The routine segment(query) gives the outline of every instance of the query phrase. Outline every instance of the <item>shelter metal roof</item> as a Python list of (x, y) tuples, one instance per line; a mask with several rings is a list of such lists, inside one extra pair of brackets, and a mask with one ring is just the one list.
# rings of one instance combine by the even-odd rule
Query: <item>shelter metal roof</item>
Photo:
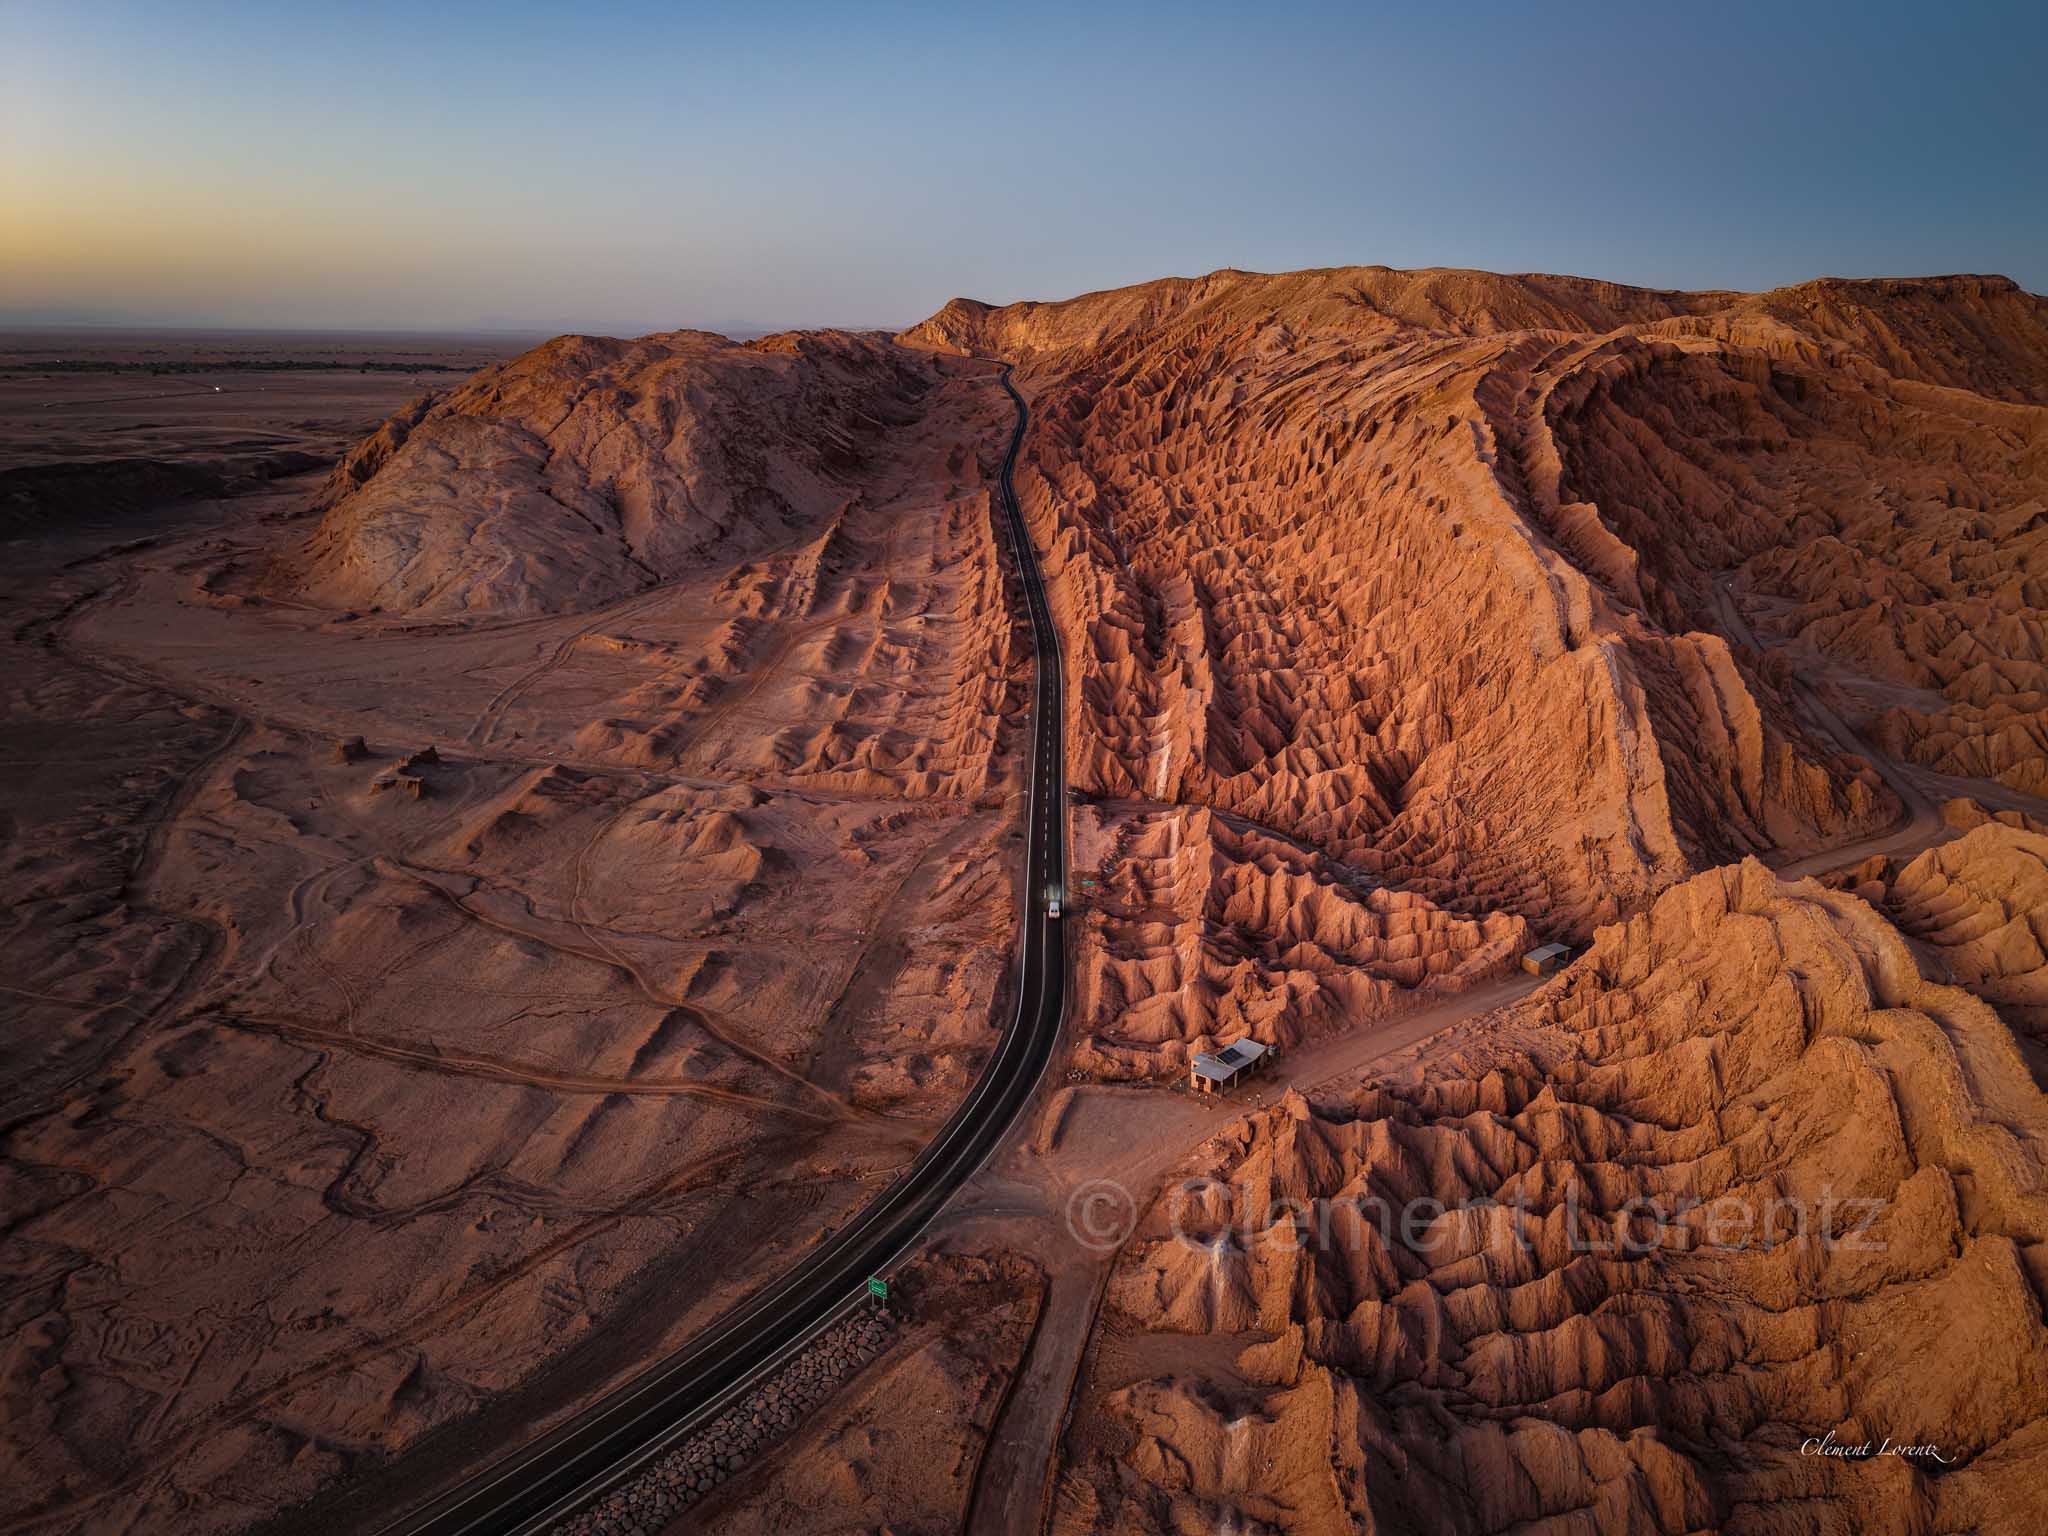
[(1205, 1078), (1218, 1081), (1226, 1080), (1257, 1061), (1270, 1048), (1254, 1040), (1247, 1038), (1235, 1042), (1214, 1053), (1198, 1053), (1192, 1058), (1191, 1066), (1194, 1073)]

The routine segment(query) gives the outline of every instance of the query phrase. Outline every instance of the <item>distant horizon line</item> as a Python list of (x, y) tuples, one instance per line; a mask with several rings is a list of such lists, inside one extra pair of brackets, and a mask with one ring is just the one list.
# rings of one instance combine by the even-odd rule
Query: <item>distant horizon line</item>
[(591, 335), (626, 339), (690, 329), (740, 340), (787, 333), (830, 330), (898, 333), (919, 321), (879, 325), (836, 322), (766, 326), (754, 324), (732, 326), (695, 323), (649, 325), (634, 329), (577, 327), (456, 325), (443, 327), (408, 325), (275, 325), (204, 322), (133, 322), (113, 320), (15, 321), (0, 317), (0, 335), (28, 333), (75, 333), (93, 331), (187, 335), (318, 337), (546, 339), (564, 335)]
[[(323, 337), (411, 337), (543, 340), (564, 335), (589, 335), (623, 339), (693, 329), (739, 341), (786, 333), (832, 330), (897, 334), (922, 322), (918, 319), (886, 324), (858, 324), (838, 321), (768, 325), (757, 323), (661, 323), (624, 327), (530, 324), (379, 325), (245, 324), (210, 319), (172, 322), (112, 319), (13, 319), (0, 311), (0, 333), (101, 331), (137, 333)], [(1685, 287), (1530, 268), (1512, 270), (1436, 264), (1403, 267), (1377, 262), (1349, 262), (1271, 270), (1226, 264), (1201, 273), (1174, 273), (1084, 289), (1060, 299), (1024, 298), (992, 302), (957, 293), (929, 312), (936, 315), (960, 300), (999, 310), (1017, 304), (1060, 304), (1158, 283), (1193, 283), (1221, 277), (1289, 277), (1352, 271), (1377, 271), (1413, 276), (1462, 273), (1511, 280), (1548, 280), (1599, 285), (1661, 296), (1756, 296), (1819, 284), (1929, 283), (1963, 281), (2003, 283), (2032, 298), (2044, 297), (2010, 275), (1990, 270), (1850, 275), (1826, 273), (1760, 287)]]

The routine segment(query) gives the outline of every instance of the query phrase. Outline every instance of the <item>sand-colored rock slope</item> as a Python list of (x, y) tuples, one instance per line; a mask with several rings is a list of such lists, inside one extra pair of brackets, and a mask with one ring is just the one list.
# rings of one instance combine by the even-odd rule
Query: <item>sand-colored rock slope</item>
[(1386, 886), (1240, 818), (1200, 806), (1133, 812), (1091, 806), (1077, 814), (1076, 854), (1101, 851), (1100, 863), (1075, 863), (1096, 872), (1070, 930), (1079, 929), (1071, 1012), (1083, 1037), (1073, 1057), (1078, 1068), (1109, 1081), (1180, 1071), (1191, 1053), (1244, 1037), (1283, 1047), (1342, 1030), (1364, 1028), (1426, 995), (1453, 992), (1509, 969), (1527, 944), (1527, 923), (1507, 913), (1470, 917), (1443, 910), (1413, 891)]
[(2048, 305), (1999, 278), (1814, 283), (1762, 295), (1665, 293), (1564, 278), (1358, 268), (1271, 276), (1231, 272), (1005, 309), (956, 300), (909, 335), (923, 345), (1017, 358), (1036, 416), (1019, 487), (1048, 562), (1072, 675), (1074, 782), (1106, 795), (1214, 805), (1460, 911), (1512, 910), (1551, 930), (1582, 935), (1698, 869), (1749, 854), (1786, 857), (1884, 828), (1901, 805), (1870, 768), (1799, 706), (1803, 675), (1859, 722), (1886, 709), (1886, 739), (1927, 767), (2032, 788), (2042, 773), (2042, 489), (2048, 466)]
[[(1065, 1531), (1762, 1532), (2040, 1531), (2048, 1520), (2048, 1110), (2001, 1015), (1853, 894), (1778, 879), (1753, 859), (1696, 876), (1595, 938), (1590, 954), (1455, 1057), (1411, 1081), (1258, 1111), (1207, 1143), (1120, 1261), (1070, 1449), (1055, 1528)], [(2029, 905), (2044, 903), (2037, 838), (1992, 825), (1955, 846), (1953, 868), (2001, 871), (2031, 859)], [(1886, 1442), (1917, 1453), (1852, 1459), (1815, 1450)], [(1899, 888), (1925, 891), (1933, 875), (1900, 876)]]
[(820, 524), (851, 496), (889, 429), (911, 421), (930, 377), (886, 342), (833, 333), (778, 336), (742, 345), (702, 332), (674, 332), (630, 340), (568, 335), (479, 374), (445, 397), (422, 401), (393, 417), (336, 465), (324, 495), (331, 506), (309, 550), (277, 571), (279, 586), (338, 606), (416, 614), (526, 614), (559, 612), (617, 598), (713, 560), (725, 565)]
[(2029, 827), (1964, 814), (1953, 819), (1975, 823), (1960, 839), (1926, 849), (1909, 859), (1877, 857), (1833, 879), (1886, 913), (1946, 975), (1987, 999), (2012, 1028), (2038, 1079), (2048, 1083), (2048, 836), (2037, 822)]

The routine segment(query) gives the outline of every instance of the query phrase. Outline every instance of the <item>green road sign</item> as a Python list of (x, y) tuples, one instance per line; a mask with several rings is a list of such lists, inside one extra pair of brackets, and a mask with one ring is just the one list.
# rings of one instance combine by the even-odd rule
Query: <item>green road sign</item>
[(874, 1299), (886, 1301), (889, 1290), (888, 1281), (879, 1277), (870, 1277), (867, 1283), (868, 1292)]

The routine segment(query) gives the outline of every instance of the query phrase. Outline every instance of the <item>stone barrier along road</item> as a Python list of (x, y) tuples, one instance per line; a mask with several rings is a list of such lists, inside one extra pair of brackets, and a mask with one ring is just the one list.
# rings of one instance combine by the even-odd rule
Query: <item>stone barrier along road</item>
[(552, 1536), (652, 1536), (743, 1468), (748, 1461), (780, 1441), (798, 1425), (803, 1415), (830, 1398), (847, 1378), (882, 1352), (896, 1320), (884, 1311), (863, 1309), (817, 1335), (788, 1365), (670, 1453), (589, 1508), (555, 1526)]

